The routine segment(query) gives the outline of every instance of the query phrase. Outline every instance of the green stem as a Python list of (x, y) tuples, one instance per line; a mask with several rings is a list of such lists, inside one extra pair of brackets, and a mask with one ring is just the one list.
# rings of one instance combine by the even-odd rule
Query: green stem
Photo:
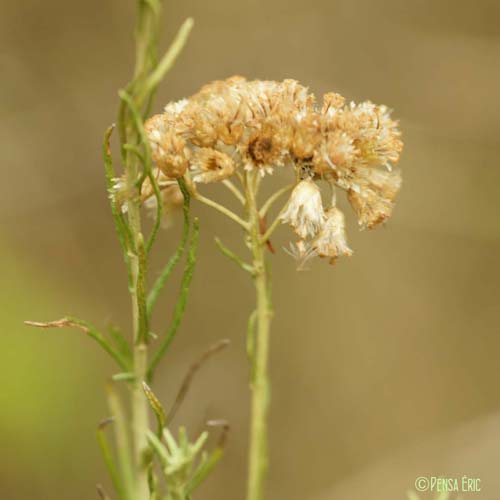
[[(265, 246), (260, 234), (259, 213), (256, 204), (254, 191), (249, 187), (247, 193), (250, 228), (250, 243), (253, 256), (254, 278), (256, 293), (256, 321), (255, 344), (253, 348), (252, 364), (253, 378), (252, 383), (249, 462), (247, 500), (263, 500), (264, 482), (268, 468), (267, 447), (267, 425), (269, 402), (269, 389), (268, 370), (270, 327), (272, 315), (272, 307), (270, 297), (270, 279), (267, 269), (265, 255)], [(247, 182), (247, 186), (251, 187), (252, 182)]]
[(136, 475), (136, 493), (134, 498), (137, 500), (149, 500), (148, 468), (147, 459), (148, 444), (147, 437), (147, 433), (149, 429), (148, 406), (147, 400), (143, 390), (142, 383), (146, 379), (147, 363), (147, 346), (142, 343), (134, 346), (134, 373), (135, 377), (132, 389), (132, 431), (134, 446), (134, 451)]
[(129, 161), (126, 171), (126, 178), (128, 190), (131, 195), (127, 205), (128, 220), (133, 239), (134, 251), (130, 253), (131, 281), (130, 291), (132, 308), (133, 324), (133, 364), (134, 382), (132, 388), (131, 402), (132, 416), (132, 434), (135, 470), (135, 500), (149, 500), (148, 472), (145, 460), (145, 455), (148, 448), (147, 433), (149, 428), (147, 400), (142, 389), (142, 381), (144, 381), (147, 368), (147, 332), (144, 332), (145, 314), (146, 310), (143, 283), (145, 270), (142, 253), (144, 249), (141, 228), (140, 199), (136, 184), (138, 173), (136, 161)]

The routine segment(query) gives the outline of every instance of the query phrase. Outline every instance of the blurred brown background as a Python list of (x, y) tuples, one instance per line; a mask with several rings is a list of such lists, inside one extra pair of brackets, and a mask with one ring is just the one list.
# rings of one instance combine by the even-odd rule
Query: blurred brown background
[[(273, 257), (275, 316), (272, 345), (273, 404), (271, 422), (272, 463), (268, 500), (402, 500), (418, 475), (480, 476), (484, 491), (464, 498), (500, 499), (500, 414), (499, 333), (500, 223), (499, 213), (500, 3), (494, 0), (424, 0), (212, 1), (166, 1), (164, 46), (187, 15), (195, 17), (196, 26), (182, 57), (161, 88), (156, 107), (191, 93), (207, 81), (236, 74), (265, 79), (297, 78), (318, 94), (333, 89), (355, 100), (371, 99), (394, 108), (404, 133), (404, 186), (393, 218), (384, 229), (359, 234), (350, 216), (349, 238), (356, 255), (333, 268), (316, 261), (309, 272), (296, 273), (293, 261), (281, 251)], [(0, 499), (79, 500), (96, 498), (94, 485), (106, 476), (94, 439), (96, 423), (107, 414), (102, 388), (111, 372), (106, 359), (91, 341), (74, 331), (33, 331), (22, 325), (24, 319), (52, 320), (70, 312), (102, 325), (111, 318), (125, 327), (129, 322), (126, 280), (107, 204), (100, 153), (102, 132), (115, 118), (118, 90), (128, 79), (133, 62), (132, 35), (135, 1), (112, 0), (1, 2), (0, 29), (2, 185), (1, 189), (0, 308)], [(176, 420), (187, 424), (194, 435), (208, 418), (227, 418), (232, 424), (227, 456), (197, 498), (241, 500), (245, 473), (248, 401), (247, 372), (243, 335), (254, 297), (250, 282), (213, 245), (214, 233), (238, 249), (240, 232), (218, 214), (195, 207), (202, 218), (201, 253), (186, 318), (155, 386), (162, 400), (170, 402), (190, 362), (211, 343), (222, 337), (232, 338), (232, 347), (207, 364)], [(179, 226), (164, 233), (156, 263), (163, 262), (175, 246)], [(160, 310), (168, 321), (178, 282), (173, 282)], [(284, 228), (275, 243), (279, 249), (291, 236)]]

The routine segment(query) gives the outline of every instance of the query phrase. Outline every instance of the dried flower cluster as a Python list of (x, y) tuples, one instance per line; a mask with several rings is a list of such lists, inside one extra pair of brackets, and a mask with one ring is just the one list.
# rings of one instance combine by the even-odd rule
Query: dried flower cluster
[[(343, 97), (334, 93), (325, 93), (321, 107), (316, 104), (315, 96), (296, 81), (248, 81), (241, 77), (233, 77), (226, 80), (211, 82), (190, 98), (168, 104), (164, 112), (149, 119), (146, 125), (153, 159), (163, 181), (169, 182), (184, 176), (191, 184), (219, 182), (237, 174), (239, 170), (257, 172), (261, 177), (277, 168), (291, 167), (296, 173), (296, 185), (285, 208), (279, 215), (281, 222), (290, 224), (300, 239), (293, 251), (301, 260), (316, 254), (334, 259), (352, 253), (346, 242), (344, 227), (344, 215), (335, 205), (335, 187), (345, 191), (361, 227), (373, 228), (391, 215), (395, 197), (401, 185), (400, 172), (391, 168), (398, 162), (403, 145), (397, 125), (390, 117), (388, 108), (367, 102), (346, 105)], [(326, 210), (318, 184), (319, 179), (328, 182), (332, 189), (332, 201)]]

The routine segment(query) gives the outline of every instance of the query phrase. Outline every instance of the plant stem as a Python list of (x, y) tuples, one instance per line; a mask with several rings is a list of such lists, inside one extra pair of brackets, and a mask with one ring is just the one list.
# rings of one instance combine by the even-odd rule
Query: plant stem
[(134, 346), (134, 372), (135, 378), (132, 390), (132, 431), (134, 443), (135, 466), (136, 472), (136, 494), (135, 498), (138, 500), (149, 500), (149, 495), (148, 474), (146, 460), (145, 460), (148, 447), (147, 436), (147, 432), (149, 428), (148, 405), (142, 386), (142, 382), (146, 379), (147, 363), (147, 346), (142, 343)]
[(129, 162), (127, 173), (127, 184), (130, 192), (135, 194), (129, 198), (127, 209), (129, 223), (134, 242), (134, 251), (130, 257), (132, 282), (130, 288), (133, 322), (133, 364), (134, 382), (132, 386), (131, 404), (132, 416), (132, 430), (135, 471), (135, 500), (149, 500), (149, 491), (147, 469), (145, 461), (145, 455), (148, 448), (147, 433), (149, 428), (147, 400), (142, 388), (142, 382), (146, 379), (147, 363), (147, 350), (146, 339), (142, 330), (145, 308), (141, 303), (145, 298), (140, 290), (140, 275), (146, 271), (141, 268), (140, 250), (143, 240), (141, 231), (140, 202), (135, 184), (137, 179), (137, 163), (133, 160)]
[(269, 392), (268, 369), (270, 326), (272, 315), (272, 307), (270, 297), (270, 279), (266, 265), (265, 252), (265, 246), (260, 234), (260, 220), (255, 198), (255, 192), (252, 188), (253, 182), (247, 182), (247, 195), (250, 229), (250, 244), (253, 256), (254, 278), (256, 293), (256, 332), (254, 336), (255, 342), (252, 359), (253, 377), (252, 383), (249, 462), (247, 500), (262, 500), (264, 482), (268, 467), (267, 450), (267, 421), (269, 402)]

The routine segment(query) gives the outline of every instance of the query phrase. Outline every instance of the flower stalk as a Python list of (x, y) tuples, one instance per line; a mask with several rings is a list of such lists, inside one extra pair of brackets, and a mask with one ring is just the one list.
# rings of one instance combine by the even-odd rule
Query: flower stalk
[(271, 291), (269, 270), (265, 257), (266, 247), (260, 233), (260, 217), (255, 198), (255, 184), (248, 181), (251, 176), (247, 174), (247, 197), (249, 221), (249, 241), (253, 258), (253, 273), (256, 296), (256, 311), (255, 320), (252, 326), (255, 330), (250, 335), (251, 368), (252, 373), (251, 384), (251, 414), (247, 493), (247, 500), (263, 500), (263, 487), (268, 467), (267, 434), (267, 426), (269, 402), (269, 378), (268, 374), (270, 329), (272, 316)]

